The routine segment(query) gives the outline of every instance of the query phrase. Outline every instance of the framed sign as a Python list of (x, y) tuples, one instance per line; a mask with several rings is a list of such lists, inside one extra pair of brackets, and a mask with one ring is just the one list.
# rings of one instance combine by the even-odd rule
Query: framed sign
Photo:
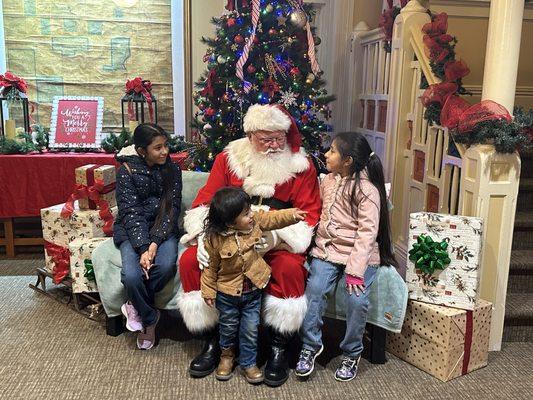
[(103, 101), (103, 97), (61, 96), (55, 96), (53, 102), (50, 131), (49, 148), (76, 148), (99, 149), (102, 139)]

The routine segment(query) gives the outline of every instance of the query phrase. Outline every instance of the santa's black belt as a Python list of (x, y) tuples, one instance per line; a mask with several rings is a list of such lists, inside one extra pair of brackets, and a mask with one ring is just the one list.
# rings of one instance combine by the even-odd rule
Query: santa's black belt
[(253, 205), (265, 205), (278, 210), (291, 208), (294, 207), (290, 204), (292, 203), (287, 202), (274, 198), (264, 198), (260, 196), (252, 196), (251, 199)]

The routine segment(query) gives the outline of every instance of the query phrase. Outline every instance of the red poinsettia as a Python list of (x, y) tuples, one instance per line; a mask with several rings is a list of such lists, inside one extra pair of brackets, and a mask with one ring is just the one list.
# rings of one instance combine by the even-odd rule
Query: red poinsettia
[(469, 74), (470, 70), (467, 65), (463, 60), (452, 60), (454, 61), (449, 61), (445, 63), (444, 68), (445, 76), (447, 81), (455, 81)]
[(447, 14), (443, 12), (433, 17), (432, 22), (427, 23), (423, 26), (422, 31), (426, 34), (430, 36), (438, 36), (446, 34), (448, 26), (447, 20), (448, 16)]
[(278, 83), (271, 78), (273, 77), (269, 77), (263, 84), (263, 92), (269, 93), (269, 97), (273, 97), (275, 93), (279, 91), (281, 87), (277, 84)]
[(449, 82), (442, 82), (444, 83), (434, 84), (429, 86), (425, 91), (421, 98), (422, 103), (426, 108), (432, 103), (438, 103), (442, 107), (448, 98), (450, 96), (457, 91), (458, 87), (457, 83)]
[(12, 88), (14, 88), (22, 93), (27, 94), (27, 85), (25, 81), (21, 78), (15, 75), (10, 72), (6, 72), (6, 73), (0, 76), (0, 88), (3, 88), (4, 94)]

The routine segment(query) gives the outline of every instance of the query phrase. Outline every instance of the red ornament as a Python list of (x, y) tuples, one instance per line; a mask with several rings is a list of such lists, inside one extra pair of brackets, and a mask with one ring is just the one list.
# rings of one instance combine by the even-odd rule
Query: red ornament
[(256, 72), (256, 68), (254, 66), (250, 64), (247, 68), (247, 72), (250, 74), (252, 74)]
[(306, 122), (307, 124), (309, 120), (309, 116), (307, 114), (303, 114), (305, 115), (302, 115), (301, 119), (302, 123), (306, 124)]
[(269, 97), (273, 97), (275, 93), (279, 91), (281, 87), (277, 84), (278, 83), (271, 78), (273, 77), (269, 77), (263, 84), (263, 92), (268, 93)]
[(227, 92), (223, 95), (222, 100), (226, 102), (230, 101), (230, 96)]
[(238, 44), (242, 44), (244, 41), (244, 39), (242, 35), (238, 34), (234, 37), (234, 43)]
[(253, 41), (254, 44), (258, 44), (259, 42), (259, 38), (256, 36), (258, 35), (254, 36)]
[(268, 35), (274, 36), (278, 34), (277, 30), (273, 29), (275, 28), (270, 28), (268, 32), (270, 34)]
[(211, 116), (215, 115), (216, 111), (216, 110), (210, 107), (205, 111), (205, 115), (207, 116)]
[(227, 25), (228, 27), (232, 27), (234, 24), (235, 26), (236, 20), (233, 18), (229, 18), (227, 21)]
[(300, 74), (300, 71), (298, 67), (294, 67), (290, 69), (290, 74), (294, 77)]
[(206, 106), (204, 103), (202, 103), (198, 105), (198, 107), (200, 110), (204, 110)]

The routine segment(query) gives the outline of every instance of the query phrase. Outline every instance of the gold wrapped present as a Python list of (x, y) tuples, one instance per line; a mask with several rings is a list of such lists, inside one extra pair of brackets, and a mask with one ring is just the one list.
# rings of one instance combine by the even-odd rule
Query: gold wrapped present
[(70, 252), (70, 276), (73, 280), (72, 285), (72, 289), (73, 293), (90, 292), (96, 292), (98, 291), (91, 260), (92, 251), (100, 244), (109, 238), (91, 238), (89, 239), (77, 239), (68, 244)]
[(114, 165), (104, 165), (88, 164), (75, 169), (76, 191), (84, 187), (87, 191), (87, 196), (79, 198), (79, 206), (81, 210), (90, 209), (102, 208), (98, 206), (99, 201), (106, 201), (110, 207), (116, 206), (115, 190), (116, 174)]
[(492, 304), (480, 299), (473, 310), (464, 310), (443, 306), (434, 305), (410, 300), (408, 305), (406, 317), (400, 334), (391, 333), (387, 334), (387, 350), (392, 354), (404, 360), (443, 381), (447, 381), (487, 365)]

